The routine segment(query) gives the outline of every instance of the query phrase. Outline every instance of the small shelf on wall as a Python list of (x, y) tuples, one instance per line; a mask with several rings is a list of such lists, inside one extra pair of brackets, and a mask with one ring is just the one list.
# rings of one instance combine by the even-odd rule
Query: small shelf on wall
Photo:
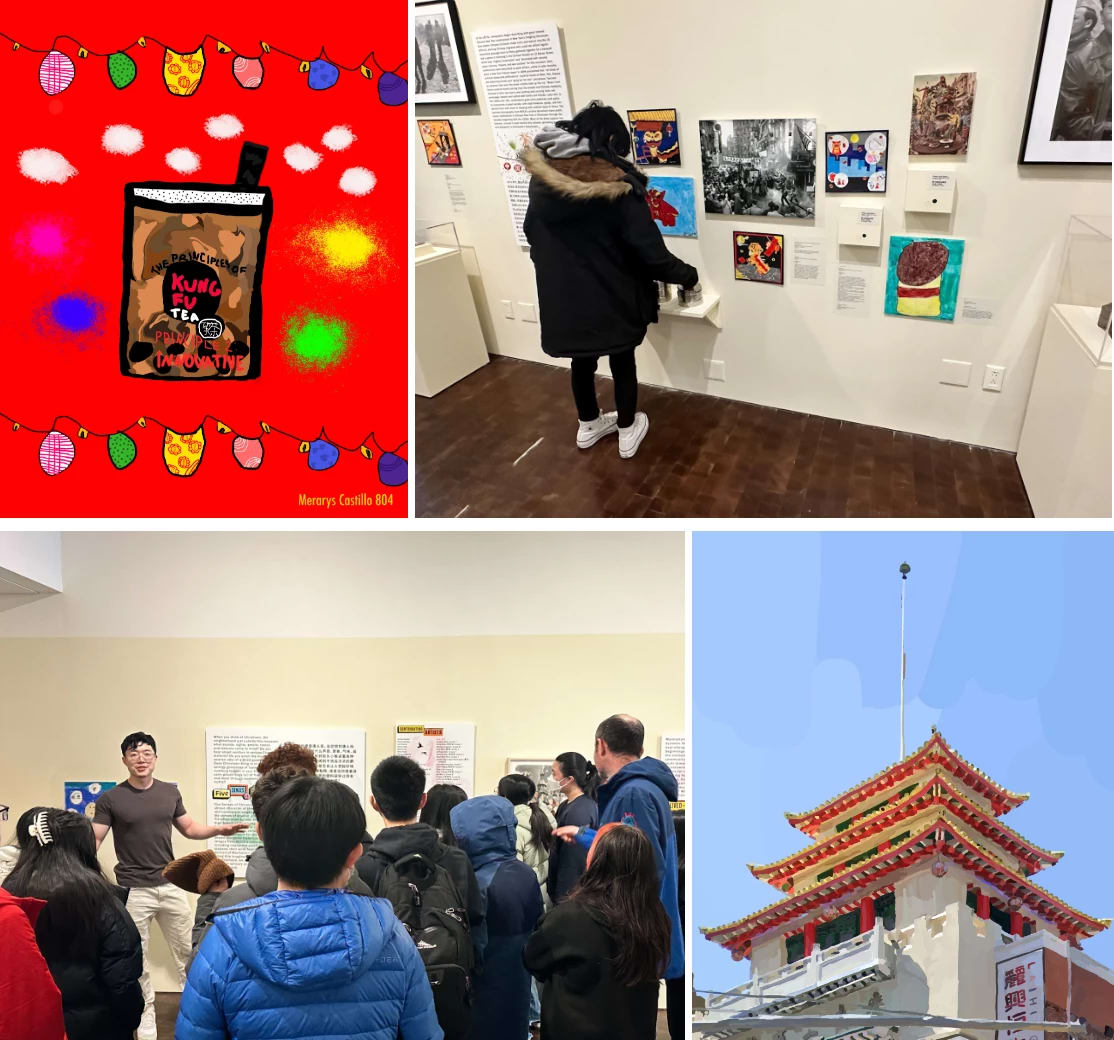
[(659, 302), (659, 313), (676, 317), (706, 320), (717, 328), (721, 328), (719, 313), (720, 295), (712, 292), (703, 291), (701, 301), (693, 305), (682, 305), (676, 295), (667, 302)]

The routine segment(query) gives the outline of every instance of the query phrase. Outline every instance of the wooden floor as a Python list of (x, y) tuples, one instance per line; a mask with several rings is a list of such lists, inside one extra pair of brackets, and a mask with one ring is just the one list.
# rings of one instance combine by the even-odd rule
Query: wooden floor
[[(1033, 515), (1012, 453), (662, 388), (640, 386), (639, 408), (650, 416), (650, 431), (634, 459), (620, 460), (615, 435), (582, 452), (575, 447), (576, 422), (567, 369), (494, 356), (490, 364), (433, 398), (418, 397), (415, 404), (416, 508), (418, 517), (1028, 517)], [(610, 379), (597, 379), (601, 407), (612, 408)]]

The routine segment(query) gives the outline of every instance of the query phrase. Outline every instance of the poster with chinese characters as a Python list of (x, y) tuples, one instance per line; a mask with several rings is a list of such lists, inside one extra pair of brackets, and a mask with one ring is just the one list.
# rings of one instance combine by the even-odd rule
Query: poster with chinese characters
[(997, 976), (997, 994), (996, 1015), (997, 1021), (1009, 1021), (1019, 1023), (1018, 1028), (1007, 1030), (997, 1030), (997, 1040), (1043, 1040), (1043, 1031), (1026, 1029), (1022, 1023), (1044, 1021), (1045, 1015), (1043, 960), (1043, 949), (1037, 948), (1025, 954), (1000, 961), (996, 964)]
[(251, 790), (258, 778), (257, 765), (263, 756), (281, 744), (291, 742), (303, 745), (313, 751), (317, 761), (317, 775), (344, 783), (357, 793), (362, 805), (367, 805), (366, 730), (353, 728), (320, 729), (291, 727), (207, 727), (206, 732), (206, 818), (209, 825), (247, 822), (253, 825), (239, 834), (209, 838), (208, 846), (232, 867), (237, 877), (243, 877), (247, 857), (260, 845), (251, 803)]
[(461, 787), (470, 798), (474, 793), (475, 749), (475, 725), (471, 723), (446, 723), (432, 724), (410, 723), (397, 725), (395, 735), (395, 754), (404, 756), (418, 762), (426, 773), (426, 789), (436, 784), (451, 784)]

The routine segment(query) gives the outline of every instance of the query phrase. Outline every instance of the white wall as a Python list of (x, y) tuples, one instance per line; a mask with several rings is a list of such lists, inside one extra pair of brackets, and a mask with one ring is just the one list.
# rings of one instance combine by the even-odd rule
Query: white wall
[[(532, 264), (514, 240), (470, 36), (477, 29), (553, 18), (561, 26), (574, 107), (598, 98), (618, 109), (668, 106), (678, 108), (684, 165), (662, 172), (692, 176), (700, 199), (699, 119), (815, 115), (819, 131), (888, 128), (892, 145), (882, 250), (852, 250), (843, 259), (876, 264), (868, 319), (834, 314), (835, 239), (840, 199), (818, 192), (816, 222), (698, 215), (699, 240), (668, 239), (675, 252), (699, 268), (704, 284), (722, 293), (723, 332), (691, 319), (662, 318), (638, 356), (642, 381), (1015, 451), (1046, 311), (1057, 280), (1069, 214), (1110, 212), (1110, 167), (1019, 167), (1016, 163), (1045, 0), (940, 0), (933, 4), (783, 0), (765, 4), (707, 0), (688, 8), (662, 0), (560, 0), (524, 5), (505, 0), (457, 0), (477, 90), (477, 106), (421, 107), (419, 116), (451, 118), (465, 166), (448, 172), (464, 185), (467, 208), (453, 214), (445, 185), (446, 170), (428, 168), (414, 127), (418, 219), (454, 219), (467, 255), (489, 351), (541, 361), (537, 325), (504, 319), (499, 300), (536, 301)], [(999, 321), (991, 326), (883, 316), (885, 238), (899, 232), (946, 234), (967, 240), (960, 294), (1000, 300)], [(913, 75), (974, 70), (978, 78), (969, 155), (962, 157), (907, 157), (908, 125)], [(784, 231), (790, 256), (794, 237), (821, 234), (828, 246), (825, 287), (734, 283), (730, 232), (736, 227)], [(903, 213), (905, 176), (910, 164), (954, 166), (959, 176), (955, 218)], [(946, 387), (937, 381), (942, 357), (974, 363), (971, 388)], [(981, 367), (989, 362), (1008, 366), (1003, 393), (981, 391)], [(707, 382), (703, 376), (705, 358), (725, 360), (727, 382)]]
[(27, 579), (30, 584), (23, 586), (29, 591), (39, 591), (36, 586), (44, 586), (53, 590), (60, 590), (62, 586), (61, 555), (61, 540), (58, 532), (14, 532), (0, 531), (0, 571), (6, 571), (13, 588), (20, 584), (20, 579)]
[[(351, 637), (565, 634), (680, 633), (684, 631), (684, 535), (671, 532), (578, 532), (191, 533), (169, 531), (133, 533), (65, 533), (61, 535), (64, 593), (0, 613), (0, 637)], [(0, 567), (8, 566), (10, 542), (0, 542)]]

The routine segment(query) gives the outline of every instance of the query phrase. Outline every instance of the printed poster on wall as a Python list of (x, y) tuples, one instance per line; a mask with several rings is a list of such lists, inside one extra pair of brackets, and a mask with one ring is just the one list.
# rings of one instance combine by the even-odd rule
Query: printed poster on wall
[(661, 735), (660, 744), (660, 758), (672, 771), (678, 782), (678, 802), (672, 804), (672, 807), (684, 809), (687, 798), (686, 751), (686, 737), (684, 733), (667, 733)]
[(242, 877), (247, 858), (261, 843), (255, 831), (255, 819), (250, 801), (252, 787), (258, 779), (257, 765), (263, 756), (282, 743), (292, 742), (307, 746), (316, 755), (318, 776), (339, 781), (354, 789), (363, 805), (367, 805), (366, 731), (358, 728), (240, 727), (207, 727), (206, 732), (206, 787), (207, 821), (209, 825), (248, 822), (253, 826), (235, 835), (210, 838), (207, 846), (232, 867), (237, 877)]
[(96, 802), (100, 795), (116, 786), (116, 781), (89, 781), (83, 782), (65, 781), (64, 786), (64, 806), (70, 810), (85, 815), (91, 820), (94, 815)]
[(1019, 1023), (1017, 1028), (997, 1031), (997, 1040), (1043, 1040), (1044, 1034), (1041, 1030), (1026, 1029), (1023, 1023), (1044, 1021), (1045, 1015), (1043, 960), (1043, 951), (1039, 947), (1029, 953), (999, 961), (996, 966), (997, 978), (996, 1020)]
[(409, 723), (397, 725), (395, 735), (395, 753), (416, 761), (426, 773), (426, 790), (435, 784), (452, 784), (461, 787), (470, 798), (474, 793), (475, 747), (475, 725), (471, 723), (450, 723), (428, 724)]
[(570, 118), (572, 113), (557, 22), (533, 24), (472, 32), (474, 47), (495, 140), (497, 160), (501, 169), (517, 243), (523, 246), (528, 244), (522, 228), (528, 202), (529, 175), (518, 156), (518, 151), (543, 125)]

